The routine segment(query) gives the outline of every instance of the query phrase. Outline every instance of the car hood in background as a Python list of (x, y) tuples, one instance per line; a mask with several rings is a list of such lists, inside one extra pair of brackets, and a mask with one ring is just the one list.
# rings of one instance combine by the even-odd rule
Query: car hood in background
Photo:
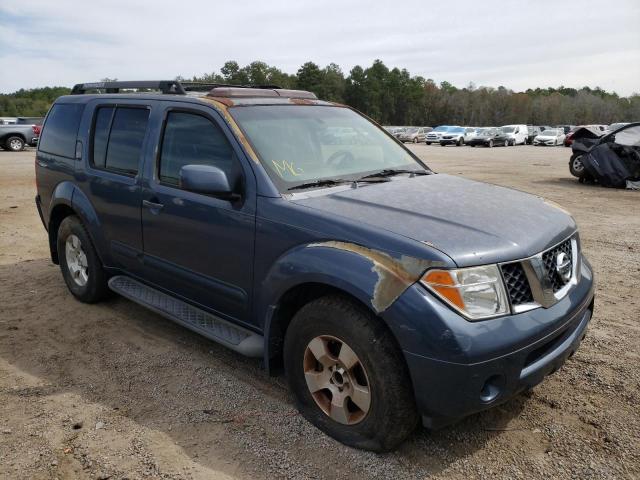
[(375, 227), (396, 233), (431, 246), (447, 254), (460, 266), (478, 265), (519, 259), (529, 257), (565, 239), (575, 231), (576, 226), (571, 216), (561, 209), (536, 196), (506, 188), (442, 174), (413, 177), (396, 177), (390, 182), (369, 185), (320, 196), (293, 198), (294, 203), (369, 224)]

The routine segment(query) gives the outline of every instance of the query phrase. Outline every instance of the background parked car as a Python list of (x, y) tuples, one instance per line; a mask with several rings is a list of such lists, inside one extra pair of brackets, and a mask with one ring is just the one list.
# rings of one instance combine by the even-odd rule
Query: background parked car
[(521, 124), (517, 125), (506, 125), (501, 127), (502, 131), (509, 137), (509, 143), (512, 145), (525, 145), (528, 137), (528, 129), (527, 125)]
[(528, 125), (527, 128), (528, 133), (526, 143), (528, 144), (532, 144), (534, 139), (534, 138), (542, 132), (541, 127), (532, 125)]
[(477, 129), (474, 138), (469, 139), (468, 143), (471, 147), (480, 146), (492, 147), (500, 145), (505, 146), (509, 146), (509, 138), (501, 129), (494, 127), (484, 127), (486, 128)]
[(0, 125), (0, 148), (12, 151), (21, 151), (27, 145), (33, 146), (37, 145), (41, 127), (39, 125), (29, 124), (19, 124), (14, 124)]
[(565, 135), (562, 129), (558, 128), (556, 129), (549, 129), (542, 132), (533, 139), (533, 145), (537, 145), (554, 146), (560, 145), (564, 142)]
[(435, 143), (439, 142), (441, 137), (451, 128), (460, 128), (458, 127), (450, 126), (446, 125), (442, 125), (437, 127), (430, 132), (426, 136), (426, 144), (431, 146), (431, 143)]
[(447, 132), (442, 135), (439, 141), (441, 146), (452, 145), (461, 146), (465, 144), (467, 140), (471, 138), (475, 133), (475, 129), (470, 127), (450, 127)]
[(409, 127), (397, 137), (401, 142), (408, 142), (417, 143), (426, 141), (426, 136), (427, 132), (426, 127)]
[(575, 126), (573, 125), (558, 125), (554, 128), (561, 129), (565, 135), (569, 133)]

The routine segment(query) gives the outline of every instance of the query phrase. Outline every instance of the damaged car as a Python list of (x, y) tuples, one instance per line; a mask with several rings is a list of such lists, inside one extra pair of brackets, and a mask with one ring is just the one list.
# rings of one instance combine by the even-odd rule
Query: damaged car
[(313, 93), (270, 86), (235, 87), (170, 80), (79, 84), (53, 104), (46, 118), (36, 156), (37, 209), (46, 229), (52, 262), (58, 264), (69, 292), (80, 302), (95, 303), (114, 292), (243, 355), (252, 357), (271, 374), (285, 373), (300, 413), (316, 427), (349, 446), (378, 451), (393, 449), (421, 423), (432, 430), (502, 403), (531, 388), (562, 367), (584, 339), (594, 306), (594, 273), (583, 252), (576, 222), (562, 207), (535, 195), (435, 172), (383, 128), (350, 107), (318, 99)]
[(586, 127), (578, 130), (573, 134), (572, 155), (569, 162), (570, 173), (582, 182), (588, 181), (597, 183), (605, 187), (640, 189), (640, 122), (625, 124), (616, 130), (602, 136), (601, 130)]

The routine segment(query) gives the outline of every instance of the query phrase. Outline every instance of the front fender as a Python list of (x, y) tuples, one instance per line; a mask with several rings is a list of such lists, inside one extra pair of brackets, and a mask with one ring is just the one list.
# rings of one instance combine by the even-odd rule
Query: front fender
[[(273, 316), (284, 295), (292, 289), (304, 284), (318, 284), (327, 285), (341, 290), (357, 299), (380, 316), (429, 268), (446, 266), (444, 261), (436, 260), (427, 260), (404, 255), (394, 254), (364, 247), (355, 243), (336, 241), (325, 241), (310, 243), (295, 247), (278, 258), (271, 267), (258, 289), (259, 297), (257, 302), (259, 318), (264, 318), (264, 335), (266, 340), (272, 337), (272, 328), (277, 332), (280, 327), (273, 327)], [(265, 362), (268, 370), (271, 360), (271, 342), (268, 340), (265, 352)]]
[(399, 255), (364, 247), (355, 243), (336, 241), (327, 241), (304, 244), (295, 248), (280, 257), (272, 266), (259, 288), (260, 294), (259, 304), (266, 310), (269, 306), (276, 305), (281, 297), (292, 288), (305, 283), (318, 283), (332, 286), (350, 294), (372, 309), (377, 314), (384, 312), (407, 288), (417, 281), (427, 268), (447, 266), (442, 261), (421, 259), (405, 255)]

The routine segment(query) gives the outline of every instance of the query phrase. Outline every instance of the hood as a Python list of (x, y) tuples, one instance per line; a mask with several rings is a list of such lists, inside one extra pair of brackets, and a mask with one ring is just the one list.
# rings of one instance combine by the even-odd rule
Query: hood
[(531, 256), (563, 240), (575, 231), (576, 226), (571, 216), (560, 208), (536, 196), (506, 188), (442, 174), (413, 177), (396, 177), (390, 182), (368, 185), (318, 196), (293, 198), (293, 203), (365, 223), (426, 244), (447, 254), (460, 266), (478, 265), (519, 259)]

